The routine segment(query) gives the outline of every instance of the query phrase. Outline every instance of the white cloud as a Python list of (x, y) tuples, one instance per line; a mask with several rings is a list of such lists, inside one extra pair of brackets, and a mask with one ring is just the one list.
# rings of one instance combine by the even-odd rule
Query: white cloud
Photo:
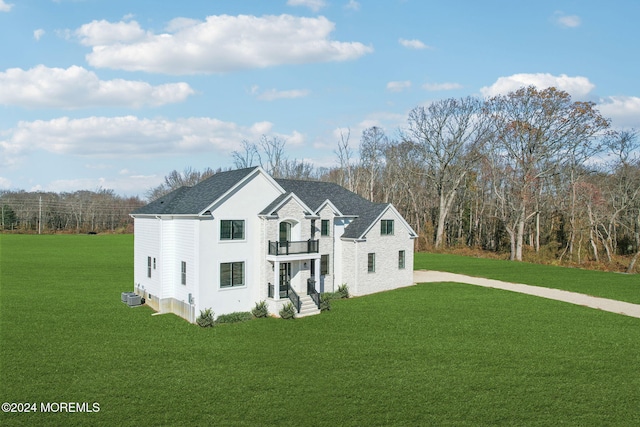
[(36, 41), (39, 41), (45, 33), (45, 30), (41, 29), (37, 29), (33, 32), (33, 36)]
[(289, 90), (281, 90), (271, 89), (260, 92), (258, 86), (253, 86), (251, 92), (260, 100), (271, 101), (279, 99), (290, 99), (304, 97), (308, 96), (310, 93), (310, 91), (305, 89)]
[(84, 46), (105, 46), (122, 43), (123, 44), (137, 42), (145, 39), (151, 36), (142, 29), (136, 21), (122, 22), (112, 23), (105, 20), (95, 20), (90, 23), (83, 25), (74, 32)]
[(197, 74), (220, 73), (246, 69), (261, 68), (280, 65), (353, 60), (374, 50), (370, 47), (358, 42), (342, 42), (331, 40), (328, 35), (335, 30), (335, 24), (324, 17), (308, 18), (285, 15), (260, 17), (244, 15), (234, 16), (208, 16), (204, 22), (180, 18), (170, 22), (167, 33), (155, 34), (143, 30), (136, 21), (112, 23), (104, 21), (94, 21), (81, 27), (76, 33), (82, 44), (92, 47), (92, 51), (86, 58), (90, 65), (96, 67), (175, 74)]
[(361, 5), (360, 4), (358, 1), (354, 0), (349, 0), (349, 2), (344, 6), (346, 10), (347, 9), (348, 9), (356, 11), (360, 10)]
[(306, 138), (303, 134), (297, 131), (293, 131), (290, 135), (280, 134), (274, 134), (286, 141), (286, 146), (298, 147), (304, 145)]
[(613, 96), (601, 99), (597, 106), (598, 110), (606, 117), (612, 119), (612, 126), (616, 128), (633, 128), (640, 129), (640, 97), (624, 96)]
[(578, 28), (581, 24), (581, 18), (576, 15), (567, 15), (560, 11), (556, 11), (552, 17), (553, 22), (554, 22), (559, 26), (565, 28)]
[(66, 69), (58, 68), (49, 68), (41, 64), (28, 70), (13, 68), (0, 73), (0, 104), (21, 106), (31, 108), (61, 108), (70, 109), (94, 106), (116, 106), (139, 107), (147, 105), (156, 106), (183, 101), (195, 91), (186, 83), (175, 83), (153, 86), (145, 82), (119, 79), (101, 81), (95, 73), (78, 66), (72, 66)]
[(4, 0), (0, 0), (0, 12), (9, 12), (12, 8), (15, 5), (6, 3), (5, 2)]
[(312, 11), (317, 12), (322, 8), (326, 6), (325, 0), (288, 0), (286, 5), (293, 6), (302, 6), (310, 8)]
[(508, 93), (530, 85), (536, 86), (539, 89), (544, 89), (549, 87), (553, 87), (567, 92), (576, 100), (580, 100), (585, 99), (595, 86), (588, 78), (580, 76), (571, 77), (564, 74), (557, 76), (547, 73), (528, 74), (524, 73), (505, 77), (501, 77), (491, 86), (481, 88), (480, 91), (484, 97), (489, 97)]
[[(15, 128), (3, 133), (5, 139), (0, 139), (0, 164), (11, 165), (20, 161), (31, 152), (40, 151), (61, 155), (85, 156), (91, 158), (115, 158), (126, 157), (147, 158), (194, 153), (218, 152), (226, 154), (237, 148), (243, 140), (258, 140), (262, 134), (271, 134), (273, 126), (270, 122), (258, 122), (248, 127), (207, 117), (194, 117), (175, 120), (159, 119), (146, 119), (132, 116), (120, 117), (91, 117), (79, 119), (64, 117), (51, 120), (40, 120), (29, 122), (19, 122)], [(300, 135), (295, 131), (292, 135), (278, 135), (285, 139), (300, 140)]]
[(430, 49), (432, 48), (421, 41), (416, 39), (409, 40), (401, 38), (397, 41), (403, 46), (410, 49), (422, 50), (423, 49)]
[(448, 82), (446, 83), (426, 83), (421, 87), (424, 89), (428, 91), (444, 91), (461, 89), (463, 87), (461, 84), (457, 83), (452, 83)]
[(0, 176), (0, 188), (3, 189), (9, 189), (11, 186), (11, 181), (8, 179)]
[(387, 83), (386, 87), (388, 91), (395, 92), (399, 92), (410, 88), (412, 84), (411, 81), (392, 81)]

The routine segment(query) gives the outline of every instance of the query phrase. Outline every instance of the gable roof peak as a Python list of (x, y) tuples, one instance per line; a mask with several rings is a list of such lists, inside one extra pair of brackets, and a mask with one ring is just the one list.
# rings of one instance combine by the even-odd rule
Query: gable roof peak
[(259, 166), (220, 172), (219, 172), (193, 186), (183, 186), (165, 195), (134, 211), (131, 215), (198, 215), (213, 203), (241, 182), (260, 169), (266, 174)]

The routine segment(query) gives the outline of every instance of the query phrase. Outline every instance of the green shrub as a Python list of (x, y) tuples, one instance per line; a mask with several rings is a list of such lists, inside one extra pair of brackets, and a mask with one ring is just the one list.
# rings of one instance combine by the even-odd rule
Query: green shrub
[(232, 323), (236, 323), (245, 321), (253, 319), (253, 314), (250, 312), (233, 312), (231, 313), (225, 314), (218, 316), (215, 322), (217, 324)]
[(251, 312), (254, 317), (259, 318), (265, 318), (269, 316), (268, 307), (266, 301), (261, 301), (257, 303), (256, 304), (254, 308), (253, 308)]
[(321, 311), (328, 311), (332, 308), (330, 303), (331, 299), (335, 298), (331, 295), (333, 294), (326, 293), (322, 293), (320, 296), (320, 307), (319, 307)]
[(200, 326), (203, 327), (212, 327), (214, 324), (214, 314), (211, 308), (208, 308), (203, 311), (201, 309), (199, 317), (196, 319), (196, 323)]
[(285, 304), (279, 312), (281, 318), (286, 319), (291, 319), (295, 318), (296, 312), (296, 310), (294, 306), (290, 301), (289, 303)]
[(337, 291), (341, 296), (341, 298), (349, 298), (349, 294), (348, 285), (345, 283), (344, 283), (338, 287), (338, 291)]
[(331, 300), (335, 299), (339, 299), (341, 298), (341, 294), (337, 292), (325, 292), (321, 294), (321, 298), (325, 298)]

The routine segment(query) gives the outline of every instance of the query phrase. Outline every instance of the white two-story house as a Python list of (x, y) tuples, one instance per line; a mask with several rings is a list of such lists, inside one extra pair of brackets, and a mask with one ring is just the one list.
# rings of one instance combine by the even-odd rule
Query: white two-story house
[(277, 314), (285, 302), (293, 301), (301, 315), (317, 313), (318, 293), (336, 291), (341, 284), (347, 284), (350, 294), (356, 296), (407, 286), (413, 283), (413, 242), (417, 235), (392, 205), (372, 203), (336, 184), (316, 181), (273, 179), (260, 166), (216, 174), (192, 187), (182, 187), (133, 212), (135, 230), (134, 245), (134, 291), (145, 299), (147, 304), (157, 311), (174, 313), (193, 323), (201, 310), (211, 308), (216, 315), (251, 310), (257, 302), (267, 301), (271, 313)]

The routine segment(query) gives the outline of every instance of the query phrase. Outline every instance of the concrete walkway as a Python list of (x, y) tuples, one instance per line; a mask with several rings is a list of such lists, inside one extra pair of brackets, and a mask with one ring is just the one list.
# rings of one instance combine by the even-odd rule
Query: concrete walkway
[(509, 283), (496, 280), (473, 277), (459, 274), (444, 272), (422, 270), (414, 271), (414, 283), (443, 282), (456, 282), (522, 293), (570, 303), (633, 317), (640, 318), (640, 305), (631, 303), (608, 299), (562, 290), (541, 287), (522, 284)]

